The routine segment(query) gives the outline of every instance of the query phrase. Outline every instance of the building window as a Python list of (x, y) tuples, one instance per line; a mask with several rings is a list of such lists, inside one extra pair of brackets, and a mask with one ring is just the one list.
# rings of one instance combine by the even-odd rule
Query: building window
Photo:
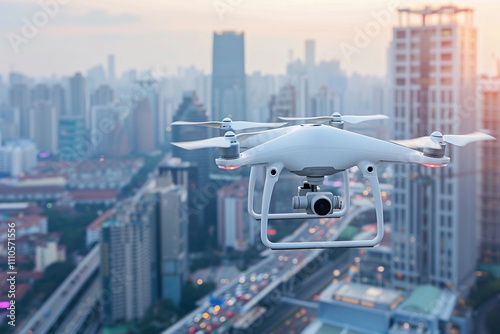
[(452, 59), (452, 54), (450, 53), (445, 53), (441, 54), (441, 60), (444, 61), (451, 61)]
[(441, 85), (451, 85), (452, 83), (452, 79), (450, 78), (441, 78)]
[(445, 36), (451, 36), (452, 32), (453, 31), (449, 28), (445, 28), (447, 29), (442, 29), (441, 34), (441, 36), (447, 37)]
[(399, 85), (405, 85), (405, 79), (401, 78), (397, 78), (399, 79), (396, 79), (396, 84)]
[(397, 31), (396, 33), (396, 37), (399, 38), (405, 38), (406, 36), (406, 32), (404, 31)]
[(452, 41), (442, 41), (441, 43), (441, 47), (444, 48), (451, 47), (452, 45)]
[(396, 49), (401, 50), (405, 49), (405, 43), (397, 43), (396, 45)]
[(449, 73), (452, 72), (452, 66), (446, 65), (445, 66), (441, 66), (441, 72), (445, 73)]
[(406, 56), (404, 55), (397, 55), (396, 58), (397, 61), (404, 61), (406, 60)]
[(403, 66), (397, 66), (396, 68), (396, 72), (399, 73), (404, 73), (405, 71), (405, 67)]

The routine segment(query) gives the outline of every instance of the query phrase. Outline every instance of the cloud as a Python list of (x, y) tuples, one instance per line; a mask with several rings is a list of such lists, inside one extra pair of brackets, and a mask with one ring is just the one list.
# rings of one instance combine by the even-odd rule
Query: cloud
[(64, 21), (64, 24), (89, 25), (115, 25), (126, 24), (136, 22), (141, 20), (140, 17), (129, 13), (125, 13), (118, 15), (113, 15), (105, 10), (92, 10), (84, 14), (80, 15), (67, 16), (61, 21)]

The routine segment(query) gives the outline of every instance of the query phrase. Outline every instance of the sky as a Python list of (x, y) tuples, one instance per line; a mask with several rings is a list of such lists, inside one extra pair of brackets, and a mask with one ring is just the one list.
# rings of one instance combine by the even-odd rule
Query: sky
[[(389, 9), (396, 7), (420, 8), (426, 5), (450, 4), (450, 1), (390, 0), (163, 0), (0, 0), (0, 75), (5, 75), (12, 70), (34, 76), (69, 75), (79, 71), (86, 72), (90, 67), (100, 64), (106, 65), (107, 54), (115, 54), (117, 74), (129, 69), (166, 68), (168, 74), (175, 74), (178, 67), (194, 66), (210, 73), (211, 69), (213, 32), (225, 30), (243, 31), (245, 35), (246, 70), (249, 74), (259, 70), (264, 74), (284, 74), (289, 57), (304, 59), (304, 39), (316, 40), (316, 61), (338, 59), (342, 68), (349, 73), (355, 72), (366, 75), (385, 75), (387, 67), (387, 49), (392, 37), (392, 27), (398, 25), (397, 14)], [(497, 73), (492, 54), (500, 58), (500, 0), (478, 0), (474, 1), (451, 1), (455, 5), (475, 8), (474, 23), (478, 30), (478, 72), (493, 75)], [(345, 50), (346, 45), (354, 46), (356, 36), (369, 25), (376, 26), (366, 46), (347, 56)], [(389, 12), (390, 21), (377, 21), (374, 13)]]

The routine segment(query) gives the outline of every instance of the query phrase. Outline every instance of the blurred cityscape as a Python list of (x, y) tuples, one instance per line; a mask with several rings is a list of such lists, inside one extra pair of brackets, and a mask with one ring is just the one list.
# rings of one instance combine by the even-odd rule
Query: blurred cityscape
[[(387, 54), (388, 74), (381, 77), (345, 73), (338, 59), (318, 59), (315, 39), (304, 40), (302, 50), (291, 50), (284, 75), (245, 72), (245, 31), (213, 31), (212, 72), (206, 73), (195, 66), (179, 67), (174, 75), (155, 63), (145, 70), (115, 71), (119, 58), (111, 54), (100, 64), (70, 76), (35, 77), (15, 70), (0, 79), (0, 208), (1, 268), (0, 293), (1, 333), (344, 333), (499, 333), (500, 315), (500, 59), (497, 73), (478, 77), (476, 66), (478, 33), (473, 22), (474, 9), (451, 6), (400, 9)], [(279, 123), (279, 117), (323, 116), (335, 113), (364, 115), (387, 114), (390, 119), (345, 126), (347, 130), (386, 140), (427, 136), (437, 129), (446, 134), (463, 134), (486, 128), (498, 140), (446, 150), (452, 161), (446, 168), (383, 164), (379, 169), (385, 218), (385, 237), (379, 246), (365, 249), (267, 250), (259, 239), (259, 223), (247, 213), (248, 167), (229, 172), (215, 166), (216, 150), (188, 151), (172, 146), (171, 142), (199, 140), (219, 134), (207, 127), (170, 125), (175, 121), (243, 120)], [(357, 169), (349, 170), (352, 210), (341, 219), (273, 220), (267, 233), (275, 240), (305, 241), (369, 239), (375, 234), (376, 219), (371, 190)], [(274, 212), (291, 212), (291, 199), (304, 179), (287, 172), (279, 181), (270, 210)], [(343, 181), (339, 175), (329, 176), (322, 188), (341, 196)], [(15, 271), (15, 326), (9, 325), (11, 280)], [(15, 270), (10, 267), (8, 241), (15, 225)], [(344, 45), (345, 53), (357, 52), (355, 45)], [(256, 187), (262, 191), (263, 183), (259, 177)], [(369, 31), (360, 37), (370, 39)]]

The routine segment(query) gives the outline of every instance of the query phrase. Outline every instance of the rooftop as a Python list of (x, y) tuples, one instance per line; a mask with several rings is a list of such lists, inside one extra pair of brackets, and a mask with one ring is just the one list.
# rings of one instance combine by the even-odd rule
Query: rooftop
[(434, 307), (441, 294), (441, 290), (433, 286), (426, 285), (417, 287), (409, 297), (402, 303), (401, 308), (403, 310), (416, 313), (430, 314)]
[(355, 283), (342, 282), (330, 285), (320, 296), (320, 301), (327, 302), (341, 302), (355, 304), (368, 307), (376, 307), (386, 309), (392, 309), (404, 300), (403, 293), (392, 289), (377, 287), (370, 285)]

